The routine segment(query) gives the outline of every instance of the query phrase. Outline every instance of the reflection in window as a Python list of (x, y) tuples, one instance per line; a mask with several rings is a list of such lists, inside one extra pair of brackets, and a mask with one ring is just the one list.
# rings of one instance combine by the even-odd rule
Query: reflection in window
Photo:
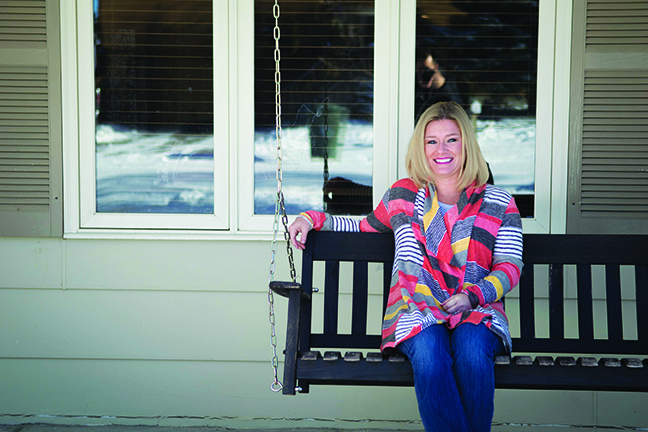
[(416, 118), (430, 105), (440, 100), (453, 100), (461, 104), (472, 117), (482, 151), (493, 173), (494, 183), (514, 194), (522, 216), (533, 216), (533, 205), (535, 161), (536, 101), (538, 30), (538, 1), (515, 0), (505, 1), (455, 1), (439, 0), (425, 1), (417, 0), (415, 112)]
[(214, 204), (213, 133), (213, 102), (212, 1), (196, 0), (94, 0), (96, 116), (96, 212), (147, 213), (213, 213)]
[[(294, 214), (310, 209), (326, 210), (334, 214), (368, 214), (372, 209), (374, 14), (374, 1), (283, 2), (280, 9), (281, 91), (282, 112), (283, 184), (287, 213)], [(276, 196), (275, 73), (273, 28), (275, 24), (272, 0), (255, 0), (255, 7), (255, 210), (256, 214), (274, 214)]]

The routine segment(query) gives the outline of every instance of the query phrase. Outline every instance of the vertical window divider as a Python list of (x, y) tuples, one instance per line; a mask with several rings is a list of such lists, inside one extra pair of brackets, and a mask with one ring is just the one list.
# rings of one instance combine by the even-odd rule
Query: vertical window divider
[(408, 178), (405, 162), (405, 158), (410, 140), (414, 129), (414, 104), (415, 72), (413, 66), (415, 62), (416, 22), (416, 0), (400, 2), (399, 19), (399, 46), (398, 59), (399, 69), (396, 78), (398, 85), (398, 114), (396, 118), (398, 146), (398, 159), (397, 178)]
[(373, 197), (374, 209), (378, 204), (384, 193), (399, 177), (398, 167), (399, 155), (399, 133), (401, 126), (399, 120), (399, 101), (402, 96), (399, 77), (402, 64), (399, 60), (399, 54), (401, 49), (399, 1), (392, 0), (383, 3), (377, 2), (375, 12), (375, 45), (376, 49), (374, 59), (374, 137), (373, 160)]
[[(231, 135), (233, 131), (230, 127), (233, 117), (230, 107), (235, 101), (231, 94), (234, 87), (230, 85), (235, 76), (232, 72), (233, 59), (231, 55), (232, 37), (230, 26), (236, 27), (231, 19), (236, 16), (230, 13), (230, 8), (235, 8), (235, 3), (228, 0), (214, 0), (212, 4), (213, 52), (213, 100), (214, 150), (213, 154), (214, 192), (214, 216), (218, 221), (218, 225), (224, 228), (229, 228), (230, 186), (230, 157)], [(225, 60), (227, 67), (222, 67)]]
[(556, 1), (546, 0), (539, 2), (538, 44), (537, 97), (535, 167), (535, 213), (533, 218), (523, 218), (523, 226), (524, 232), (531, 232), (546, 233), (550, 232), (551, 201), (552, 157), (554, 145), (553, 124), (554, 104), (555, 54), (556, 12)]
[(570, 97), (561, 96), (570, 94), (572, 23), (572, 2), (557, 2), (555, 12), (556, 22), (554, 31), (555, 35), (554, 94), (558, 95), (554, 101), (553, 120), (551, 190), (550, 232), (556, 234), (565, 234), (567, 229), (568, 195), (568, 174), (569, 146), (565, 144), (569, 142)]

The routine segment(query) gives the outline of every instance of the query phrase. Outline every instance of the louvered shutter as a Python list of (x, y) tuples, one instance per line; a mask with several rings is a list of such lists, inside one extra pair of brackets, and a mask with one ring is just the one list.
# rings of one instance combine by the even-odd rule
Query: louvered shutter
[(57, 58), (59, 50), (58, 33), (58, 1), (46, 0), (1, 0), (0, 5), (0, 236), (62, 236), (61, 157), (60, 110), (60, 62)]
[(577, 0), (574, 5), (574, 19), (572, 97), (570, 153), (570, 173), (568, 231), (572, 233), (648, 233), (648, 30), (648, 0)]

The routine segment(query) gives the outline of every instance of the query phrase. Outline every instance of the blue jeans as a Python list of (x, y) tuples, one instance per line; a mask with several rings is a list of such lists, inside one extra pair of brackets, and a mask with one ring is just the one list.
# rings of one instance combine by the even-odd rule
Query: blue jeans
[(397, 348), (408, 357), (413, 366), (415, 389), (421, 418), (426, 432), (470, 431), (475, 432), (490, 431), (494, 410), (494, 356), (505, 351), (501, 339), (482, 324), (476, 325), (465, 323), (452, 330), (443, 325), (432, 325), (417, 335), (399, 344)]

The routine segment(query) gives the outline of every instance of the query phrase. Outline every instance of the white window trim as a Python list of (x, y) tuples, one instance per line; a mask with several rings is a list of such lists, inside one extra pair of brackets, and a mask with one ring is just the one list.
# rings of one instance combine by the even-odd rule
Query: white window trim
[[(87, 232), (110, 230), (211, 230), (225, 230), (229, 228), (229, 153), (230, 148), (229, 133), (229, 69), (221, 70), (221, 79), (214, 80), (214, 213), (206, 215), (188, 214), (142, 214), (96, 213), (95, 121), (94, 117), (93, 18), (92, 1), (61, 0), (62, 51), (62, 76), (70, 79), (64, 79), (62, 85), (64, 118), (63, 116), (65, 191), (65, 236)], [(230, 58), (229, 20), (222, 17), (229, 17), (228, 0), (213, 1), (214, 39), (214, 62), (223, 58)], [(214, 67), (221, 67), (220, 63)]]
[(572, 37), (572, 27), (573, 5), (571, 1), (561, 1), (556, 4), (554, 84), (553, 90), (555, 94), (553, 116), (553, 152), (551, 164), (553, 168), (551, 175), (551, 215), (550, 234), (566, 234), (567, 225), (568, 187), (568, 168), (570, 103), (571, 97), (570, 85), (571, 69)]
[(553, 138), (554, 122), (553, 114), (554, 110), (554, 81), (556, 22), (556, 5), (554, 1), (543, 0), (539, 4), (539, 19), (537, 89), (536, 139), (534, 218), (523, 218), (523, 231), (529, 233), (550, 233), (552, 157), (554, 144)]

